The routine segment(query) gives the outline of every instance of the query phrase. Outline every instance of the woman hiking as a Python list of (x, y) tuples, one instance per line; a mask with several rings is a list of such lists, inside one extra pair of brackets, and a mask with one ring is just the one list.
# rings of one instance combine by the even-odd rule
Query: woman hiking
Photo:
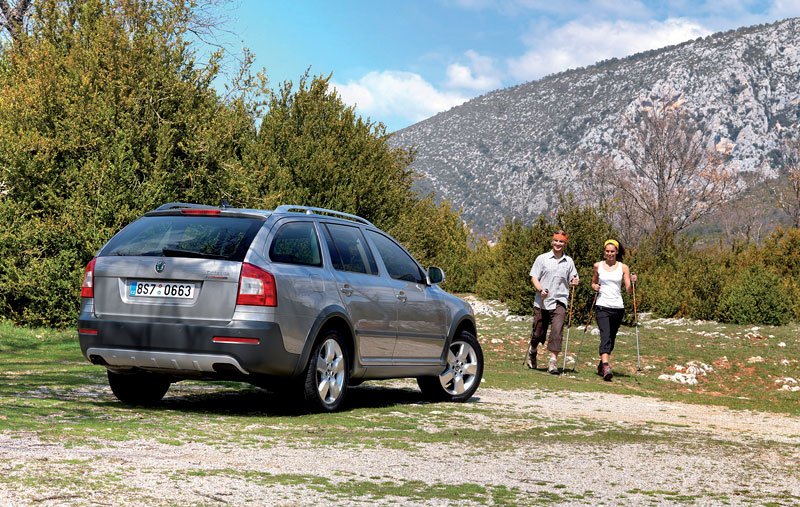
[(624, 254), (624, 249), (617, 240), (610, 239), (604, 242), (603, 260), (594, 264), (594, 270), (592, 280), (592, 289), (599, 293), (596, 301), (595, 310), (597, 324), (600, 332), (600, 344), (599, 348), (600, 360), (597, 369), (598, 375), (602, 376), (605, 381), (610, 381), (613, 376), (612, 368), (609, 363), (611, 353), (614, 348), (616, 336), (624, 315), (624, 304), (621, 292), (622, 283), (629, 294), (637, 278), (636, 274), (631, 274), (628, 266), (621, 262)]

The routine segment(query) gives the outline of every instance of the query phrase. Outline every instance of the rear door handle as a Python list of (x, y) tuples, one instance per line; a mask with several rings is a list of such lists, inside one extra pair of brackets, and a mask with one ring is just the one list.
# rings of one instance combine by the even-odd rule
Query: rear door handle
[(341, 287), (340, 291), (345, 295), (347, 296), (351, 296), (354, 292), (354, 290), (349, 284), (345, 284), (345, 285)]
[(407, 301), (407, 297), (405, 293), (402, 291), (396, 295), (396, 298), (402, 302), (406, 302)]

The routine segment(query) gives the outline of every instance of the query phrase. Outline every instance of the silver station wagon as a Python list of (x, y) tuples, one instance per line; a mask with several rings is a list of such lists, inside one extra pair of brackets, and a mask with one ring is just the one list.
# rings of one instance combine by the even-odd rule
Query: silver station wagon
[(127, 404), (151, 404), (160, 401), (173, 382), (188, 379), (244, 381), (271, 390), (294, 393), (313, 410), (332, 411), (342, 406), (348, 387), (373, 379), (414, 378), (427, 399), (465, 401), (474, 395), (483, 374), (483, 356), (472, 311), (467, 303), (439, 288), (445, 273), (433, 266), (426, 271), (394, 239), (361, 217), (326, 209), (287, 205), (268, 211), (176, 203), (168, 203), (142, 216), (117, 233), (85, 268), (78, 331), (82, 353), (92, 363), (106, 368), (110, 387), (118, 399)]

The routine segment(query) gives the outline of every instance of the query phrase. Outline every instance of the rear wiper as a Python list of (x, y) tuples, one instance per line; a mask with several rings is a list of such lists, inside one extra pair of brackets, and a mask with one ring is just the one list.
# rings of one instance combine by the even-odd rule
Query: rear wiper
[(222, 260), (226, 260), (229, 258), (227, 256), (219, 255), (188, 250), (169, 248), (163, 248), (162, 251), (162, 255), (169, 257), (177, 257), (200, 258), (217, 259)]

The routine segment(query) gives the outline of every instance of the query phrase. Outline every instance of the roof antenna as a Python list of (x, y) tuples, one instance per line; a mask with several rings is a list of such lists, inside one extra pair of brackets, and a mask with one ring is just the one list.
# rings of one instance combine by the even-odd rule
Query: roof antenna
[(229, 208), (231, 208), (231, 206), (229, 202), (226, 198), (222, 198), (221, 200), (220, 207), (224, 209)]

